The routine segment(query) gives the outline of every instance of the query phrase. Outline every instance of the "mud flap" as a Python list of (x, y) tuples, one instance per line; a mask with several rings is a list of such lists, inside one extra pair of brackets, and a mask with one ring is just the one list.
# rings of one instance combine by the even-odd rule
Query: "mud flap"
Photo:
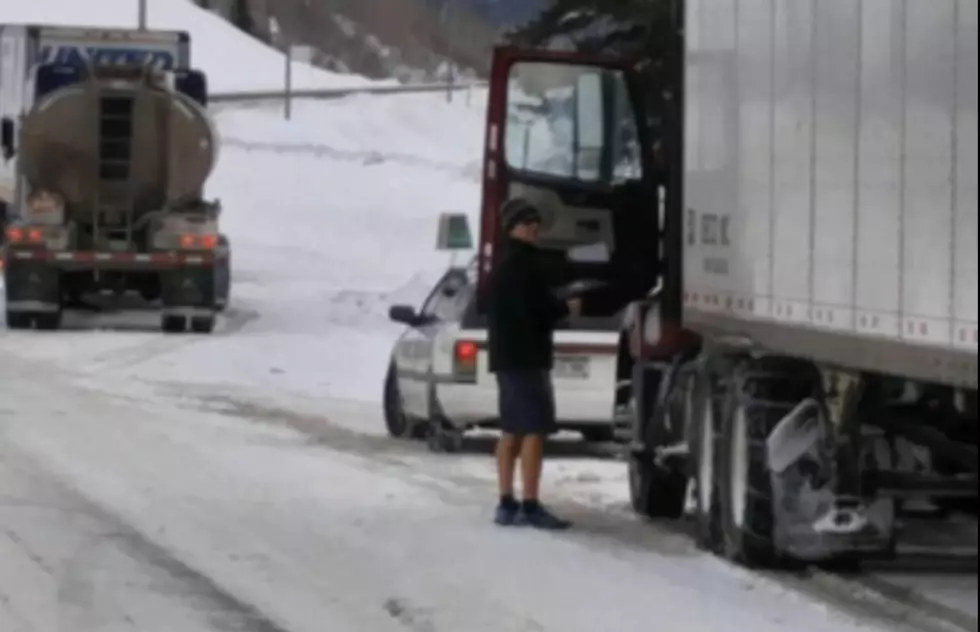
[(172, 272), (164, 273), (161, 278), (161, 294), (162, 302), (165, 307), (183, 307), (213, 310), (215, 306), (215, 275), (213, 266), (180, 269)]
[(35, 261), (19, 261), (12, 257), (8, 257), (6, 266), (3, 272), (7, 311), (15, 312), (53, 312), (60, 309), (60, 273), (58, 269), (44, 263)]
[(812, 562), (832, 560), (852, 556), (887, 554), (894, 546), (895, 513), (893, 500), (886, 498), (865, 498), (841, 497), (834, 492), (833, 458), (834, 430), (818, 402), (811, 398), (803, 401), (782, 419), (769, 435), (766, 445), (773, 497), (773, 543), (776, 550), (798, 560)]

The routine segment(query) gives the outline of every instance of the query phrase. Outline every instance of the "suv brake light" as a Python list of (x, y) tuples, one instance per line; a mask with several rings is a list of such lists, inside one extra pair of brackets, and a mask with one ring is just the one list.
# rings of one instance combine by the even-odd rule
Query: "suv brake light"
[(453, 374), (458, 378), (467, 378), (475, 381), (477, 369), (477, 365), (479, 350), (478, 345), (472, 341), (462, 340), (456, 342), (454, 346), (453, 365)]

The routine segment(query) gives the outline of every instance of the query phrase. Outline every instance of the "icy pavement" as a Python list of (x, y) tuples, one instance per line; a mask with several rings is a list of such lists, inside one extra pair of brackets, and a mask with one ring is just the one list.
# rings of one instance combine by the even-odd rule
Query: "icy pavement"
[(254, 622), (261, 619), (251, 608), (219, 593), (209, 581), (177, 561), (46, 471), (6, 442), (0, 442), (0, 629), (4, 632), (207, 632), (215, 630), (258, 630)]
[[(0, 603), (8, 620), (37, 632), (105, 630), (96, 623), (145, 616), (144, 606), (169, 617), (169, 630), (280, 630), (292, 632), (639, 632), (661, 620), (687, 632), (773, 631), (826, 632), (886, 629), (862, 625), (817, 602), (693, 551), (684, 537), (661, 537), (653, 547), (610, 546), (597, 531), (612, 524), (595, 515), (578, 533), (554, 535), (496, 528), (488, 522), (492, 486), (465, 478), (440, 477), (422, 463), (392, 457), (399, 446), (374, 440), (335, 448), (294, 431), (201, 412), (183, 411), (139, 397), (122, 398), (80, 388), (43, 365), (25, 361), (0, 365), (4, 395), (0, 410), (3, 480), (3, 549), (5, 563), (0, 568)], [(208, 620), (208, 611), (239, 617), (239, 621)], [(165, 629), (159, 617), (155, 628), (130, 623), (135, 630)], [(241, 618), (254, 609), (252, 624)]]

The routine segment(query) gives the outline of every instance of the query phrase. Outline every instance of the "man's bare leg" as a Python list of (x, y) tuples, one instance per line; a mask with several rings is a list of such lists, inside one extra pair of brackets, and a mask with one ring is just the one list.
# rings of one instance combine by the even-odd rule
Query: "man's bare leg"
[(498, 524), (504, 526), (513, 524), (516, 520), (520, 507), (514, 496), (514, 480), (517, 461), (521, 451), (523, 441), (523, 437), (503, 432), (497, 444), (496, 453), (500, 501), (496, 510), (494, 521)]
[(501, 497), (514, 497), (514, 482), (517, 460), (522, 450), (523, 437), (506, 433), (502, 433), (497, 443), (496, 452), (499, 492)]
[(543, 466), (544, 437), (540, 435), (529, 435), (524, 438), (520, 454), (523, 490), (523, 500), (528, 501), (537, 501), (539, 497), (540, 480)]
[(567, 529), (571, 523), (554, 515), (539, 503), (540, 482), (543, 466), (545, 435), (529, 435), (524, 438), (521, 453), (521, 466), (523, 489), (522, 516), (521, 521), (537, 528), (553, 530)]

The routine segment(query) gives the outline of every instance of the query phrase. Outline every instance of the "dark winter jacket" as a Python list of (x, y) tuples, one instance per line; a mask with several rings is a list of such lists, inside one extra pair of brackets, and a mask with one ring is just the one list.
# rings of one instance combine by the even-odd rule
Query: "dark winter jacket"
[(518, 370), (551, 370), (553, 362), (553, 334), (556, 324), (569, 314), (567, 304), (553, 296), (546, 280), (539, 251), (536, 246), (508, 237), (504, 242), (501, 257), (490, 277), (487, 299), (489, 368), (491, 372)]

